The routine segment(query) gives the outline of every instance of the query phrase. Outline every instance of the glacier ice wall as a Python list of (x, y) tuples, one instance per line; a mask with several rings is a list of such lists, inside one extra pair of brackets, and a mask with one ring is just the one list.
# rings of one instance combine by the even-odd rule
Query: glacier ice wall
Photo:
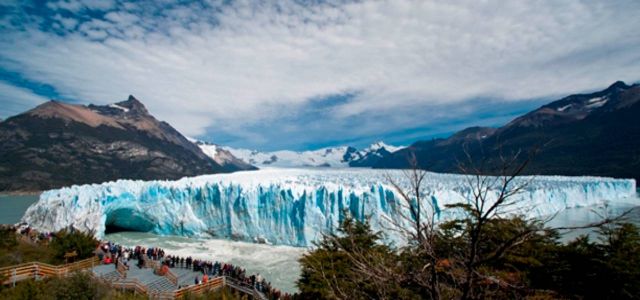
[[(266, 240), (270, 243), (300, 246), (306, 246), (326, 232), (336, 228), (346, 211), (360, 220), (369, 216), (373, 229), (385, 231), (389, 240), (403, 242), (389, 230), (389, 220), (402, 220), (399, 214), (407, 212), (398, 195), (389, 184), (386, 176), (390, 176), (402, 186), (409, 186), (401, 170), (345, 169), (308, 170), (298, 169), (272, 169), (227, 174), (208, 175), (171, 181), (144, 181), (122, 180), (100, 184), (73, 186), (44, 192), (38, 201), (29, 208), (21, 220), (40, 230), (53, 231), (72, 226), (81, 230), (94, 230), (97, 237), (102, 237), (107, 226), (116, 226), (134, 231), (152, 232), (156, 234), (222, 238), (252, 241)], [(539, 176), (534, 178), (522, 177), (519, 182), (529, 182), (524, 190), (512, 198), (518, 201), (518, 213), (531, 217), (550, 215), (566, 208), (595, 205), (607, 201), (631, 201), (635, 200), (636, 184), (634, 180), (588, 177)], [(446, 204), (464, 202), (471, 197), (465, 175), (428, 173), (425, 183), (423, 199), (436, 208), (438, 220), (459, 216), (460, 211), (444, 210)]]

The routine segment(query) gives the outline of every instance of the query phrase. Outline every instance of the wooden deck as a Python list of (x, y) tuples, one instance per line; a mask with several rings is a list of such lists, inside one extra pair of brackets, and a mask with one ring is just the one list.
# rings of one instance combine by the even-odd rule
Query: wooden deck
[(258, 291), (253, 287), (240, 282), (232, 278), (222, 276), (210, 278), (207, 283), (194, 284), (195, 276), (202, 277), (202, 273), (183, 268), (171, 268), (163, 276), (157, 275), (155, 271), (159, 264), (154, 261), (145, 262), (145, 268), (131, 266), (128, 270), (122, 263), (116, 268), (114, 264), (103, 265), (96, 256), (78, 262), (56, 266), (39, 262), (32, 262), (0, 268), (0, 279), (3, 285), (15, 285), (18, 281), (29, 280), (40, 280), (47, 277), (63, 277), (78, 271), (89, 271), (91, 275), (117, 289), (130, 290), (140, 294), (146, 295), (151, 299), (180, 299), (187, 295), (199, 295), (209, 291), (215, 290), (226, 286), (249, 296), (254, 299), (267, 300), (266, 296)]

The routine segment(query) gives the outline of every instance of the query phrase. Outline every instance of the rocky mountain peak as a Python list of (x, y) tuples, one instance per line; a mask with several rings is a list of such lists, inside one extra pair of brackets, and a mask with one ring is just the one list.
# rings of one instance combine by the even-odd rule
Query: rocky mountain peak
[(132, 112), (134, 112), (144, 114), (148, 114), (148, 112), (144, 104), (132, 95), (129, 95), (128, 99), (124, 101), (116, 103), (113, 105), (118, 106), (124, 108)]
[(223, 167), (210, 158), (167, 123), (159, 121), (149, 113), (141, 102), (131, 95), (128, 100), (108, 105), (82, 105), (51, 101), (42, 104), (25, 113), (14, 116), (0, 124), (0, 173), (0, 191), (12, 190), (36, 191), (74, 184), (95, 183), (125, 178), (149, 180), (154, 179), (171, 179), (220, 172), (230, 170)]
[(622, 81), (616, 81), (605, 90), (605, 91), (609, 90), (618, 89), (627, 89), (631, 87), (624, 82)]

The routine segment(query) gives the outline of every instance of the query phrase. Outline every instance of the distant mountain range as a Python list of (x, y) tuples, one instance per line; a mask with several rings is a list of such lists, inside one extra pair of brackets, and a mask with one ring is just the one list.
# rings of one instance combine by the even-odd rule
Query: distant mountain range
[(212, 159), (217, 163), (229, 169), (240, 170), (253, 170), (258, 169), (253, 165), (248, 163), (236, 157), (224, 148), (218, 145), (211, 143), (189, 138), (189, 140), (198, 146), (202, 151), (206, 155)]
[(31, 110), (0, 122), (0, 191), (36, 191), (74, 184), (95, 183), (119, 179), (175, 179), (186, 176), (274, 167), (349, 167), (408, 168), (409, 157), (416, 157), (419, 167), (438, 172), (459, 172), (458, 162), (467, 162), (465, 148), (475, 166), (482, 166), (482, 171), (489, 174), (498, 173), (501, 166), (501, 157), (508, 157), (520, 151), (538, 150), (525, 172), (531, 174), (568, 175), (590, 175), (633, 178), (640, 181), (640, 86), (616, 82), (605, 90), (589, 94), (572, 95), (550, 103), (524, 115), (499, 128), (471, 127), (460, 131), (447, 138), (418, 141), (407, 147), (397, 147), (378, 142), (363, 150), (347, 146), (325, 148), (317, 150), (296, 152), (287, 150), (268, 152), (233, 148), (186, 138), (167, 123), (156, 120), (136, 98), (131, 96), (125, 101), (104, 106), (90, 105), (86, 106), (50, 101)]
[(170, 179), (211, 173), (235, 171), (244, 167), (219, 164), (206, 155), (197, 147), (167, 123), (155, 119), (135, 97), (129, 96), (128, 100), (104, 106), (67, 104), (55, 101), (47, 102), (27, 112), (8, 118), (0, 123), (0, 191), (36, 191), (74, 184), (95, 183), (126, 178), (133, 179)]
[(589, 175), (634, 178), (640, 181), (640, 84), (635, 84), (630, 86), (622, 82), (617, 82), (606, 89), (595, 93), (572, 95), (550, 103), (515, 119), (501, 128), (471, 127), (458, 132), (448, 138), (420, 141), (380, 159), (373, 167), (380, 168), (404, 168), (409, 166), (407, 158), (415, 156), (420, 167), (439, 172), (459, 172), (458, 162), (467, 163), (465, 148), (472, 159), (467, 165), (481, 166), (486, 173), (497, 173), (502, 165), (500, 156), (509, 157), (522, 150), (524, 158), (531, 149), (538, 149), (525, 171), (529, 174), (572, 175)]
[[(255, 150), (240, 149), (205, 143), (198, 141), (196, 142), (205, 153), (220, 163), (224, 161), (234, 164), (240, 162), (261, 168), (280, 167), (298, 168), (301, 167), (371, 167), (377, 163), (380, 159), (403, 147), (390, 146), (381, 142), (375, 143), (365, 149), (361, 150), (348, 146), (332, 147), (309, 151), (293, 151), (285, 150), (269, 152), (263, 152)], [(215, 159), (220, 156), (227, 157), (232, 157), (237, 160), (219, 158)]]

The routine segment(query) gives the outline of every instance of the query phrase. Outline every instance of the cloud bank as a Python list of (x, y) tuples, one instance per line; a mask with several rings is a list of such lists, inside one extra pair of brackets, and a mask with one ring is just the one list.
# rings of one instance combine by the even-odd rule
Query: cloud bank
[[(67, 0), (47, 3), (2, 4), (0, 23), (0, 74), (18, 74), (22, 81), (9, 76), (0, 77), (1, 103), (24, 103), (25, 110), (36, 99), (52, 96), (80, 103), (108, 103), (121, 100), (131, 93), (144, 102), (151, 112), (185, 134), (237, 146), (265, 149), (302, 148), (339, 143), (361, 144), (380, 138), (402, 143), (459, 129), (474, 122), (493, 125), (507, 120), (516, 112), (540, 103), (533, 100), (602, 88), (616, 80), (637, 81), (640, 77), (640, 17), (640, 1), (407, 1), (232, 1), (197, 1), (182, 5), (172, 1), (93, 1)], [(24, 80), (54, 87), (55, 95), (30, 94)], [(493, 112), (483, 106), (497, 107)]]

